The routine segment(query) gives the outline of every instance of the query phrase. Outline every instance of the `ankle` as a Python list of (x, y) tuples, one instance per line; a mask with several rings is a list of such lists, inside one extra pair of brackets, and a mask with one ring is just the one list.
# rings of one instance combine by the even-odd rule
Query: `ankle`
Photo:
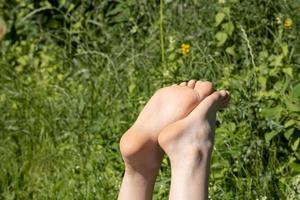
[(185, 168), (187, 167), (193, 169), (191, 168), (196, 168), (196, 169), (203, 165), (207, 165), (207, 163), (209, 163), (211, 156), (212, 149), (210, 148), (204, 147), (206, 146), (200, 148), (196, 147), (191, 147), (181, 151), (180, 154), (178, 151), (177, 153), (172, 155), (173, 156), (169, 156), (172, 167), (172, 168), (176, 169), (177, 168)]

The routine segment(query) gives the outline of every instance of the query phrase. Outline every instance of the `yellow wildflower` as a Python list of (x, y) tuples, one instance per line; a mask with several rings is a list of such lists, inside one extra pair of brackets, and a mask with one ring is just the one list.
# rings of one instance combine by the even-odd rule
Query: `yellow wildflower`
[(2, 40), (2, 39), (6, 33), (6, 26), (4, 21), (0, 18), (0, 40)]
[(286, 18), (288, 19), (285, 19), (284, 23), (284, 27), (288, 29), (291, 29), (293, 25), (293, 22), (291, 18)]
[(188, 55), (190, 51), (190, 45), (188, 44), (183, 43), (181, 46), (181, 52), (183, 55), (184, 56), (188, 56)]

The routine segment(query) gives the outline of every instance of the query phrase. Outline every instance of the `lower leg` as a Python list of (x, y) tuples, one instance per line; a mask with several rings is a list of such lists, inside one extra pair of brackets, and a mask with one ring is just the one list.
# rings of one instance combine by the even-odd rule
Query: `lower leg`
[(221, 92), (216, 92), (207, 97), (185, 118), (170, 125), (161, 132), (158, 139), (160, 145), (169, 157), (171, 162), (171, 173), (172, 173), (170, 194), (169, 199), (172, 200), (181, 200), (185, 199), (194, 200), (200, 200), (208, 199), (208, 182), (210, 159), (213, 146), (215, 123), (216, 113), (218, 109), (227, 106), (229, 99), (229, 94), (225, 91), (219, 91)]
[(169, 197), (170, 200), (181, 200), (185, 199), (194, 200), (200, 200), (208, 199), (208, 181), (210, 158), (210, 151), (202, 152), (201, 155), (196, 155), (189, 157), (185, 159), (175, 160), (171, 160), (171, 165), (172, 169), (171, 170), (172, 176), (171, 181), (171, 185)]
[(158, 173), (148, 172), (144, 174), (127, 169), (125, 172), (121, 186), (118, 198), (118, 200), (151, 200), (156, 177)]
[(161, 89), (153, 95), (142, 111), (134, 124), (122, 137), (120, 144), (120, 149), (125, 165), (125, 172), (120, 190), (118, 200), (145, 200), (152, 199), (152, 194), (156, 177), (161, 163), (163, 152), (158, 143), (158, 135), (163, 128), (168, 125), (187, 116), (204, 98), (213, 92), (213, 87), (211, 83), (198, 81), (189, 81), (187, 86), (172, 86)]
[(156, 141), (151, 140), (143, 135), (136, 132), (130, 129), (124, 136), (121, 140), (120, 146), (122, 154), (123, 159), (125, 163), (125, 172), (121, 186), (119, 194), (118, 200), (148, 200), (152, 199), (152, 195), (156, 177), (159, 170), (160, 165), (163, 154), (163, 152)]

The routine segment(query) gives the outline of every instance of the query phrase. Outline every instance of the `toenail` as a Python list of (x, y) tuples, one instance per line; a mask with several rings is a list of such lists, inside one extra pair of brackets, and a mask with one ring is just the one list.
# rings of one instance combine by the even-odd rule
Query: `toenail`
[(222, 91), (221, 89), (220, 94), (222, 98), (222, 99), (226, 99), (229, 95), (227, 91), (223, 90)]
[(225, 89), (226, 95), (225, 97), (228, 98), (230, 96), (230, 92), (226, 90)]

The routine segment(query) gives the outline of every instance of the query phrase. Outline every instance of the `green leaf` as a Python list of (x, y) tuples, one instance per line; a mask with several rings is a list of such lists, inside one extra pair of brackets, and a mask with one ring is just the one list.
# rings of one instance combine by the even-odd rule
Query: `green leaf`
[(223, 45), (226, 41), (228, 37), (227, 33), (223, 32), (218, 32), (215, 36), (218, 41), (217, 45), (218, 47), (223, 46)]
[(215, 26), (219, 26), (222, 22), (224, 19), (226, 15), (222, 12), (220, 12), (216, 14), (215, 19)]
[(265, 134), (265, 139), (268, 144), (278, 133), (279, 132), (273, 131), (272, 131)]
[(293, 151), (297, 151), (300, 143), (300, 138), (297, 138), (294, 143), (293, 143), (291, 147)]
[(292, 89), (292, 90), (290, 94), (291, 99), (292, 97), (292, 101), (293, 100), (297, 101), (295, 102), (299, 101), (300, 97), (300, 84), (295, 85)]
[(174, 61), (176, 57), (176, 53), (173, 52), (169, 54), (168, 59), (170, 61)]
[(138, 30), (138, 26), (135, 25), (131, 28), (130, 33), (132, 34), (136, 33)]
[(297, 152), (294, 152), (296, 157), (297, 157), (298, 160), (300, 160), (300, 152), (299, 151), (295, 151)]
[(217, 132), (220, 134), (225, 135), (230, 135), (235, 133), (236, 131), (236, 125), (234, 123), (230, 122), (229, 123), (225, 123), (220, 127), (217, 128)]
[(225, 51), (227, 51), (225, 52), (231, 55), (234, 56), (236, 55), (235, 52), (235, 45), (234, 45), (230, 47), (227, 47)]
[(288, 129), (288, 130), (284, 132), (284, 137), (288, 140), (289, 140), (291, 136), (292, 136), (294, 132), (294, 128), (292, 128)]
[(277, 67), (278, 66), (282, 66), (283, 55), (276, 55), (278, 56), (272, 55), (270, 58), (271, 62), (270, 65), (273, 66)]
[(227, 173), (228, 169), (229, 168), (224, 167), (224, 168), (220, 170), (222, 171), (216, 171), (213, 175), (214, 178), (217, 179), (224, 178), (226, 173)]
[(291, 67), (286, 67), (288, 68), (283, 68), (282, 70), (285, 74), (289, 75), (292, 79), (293, 77), (293, 71)]
[(221, 10), (228, 16), (230, 16), (230, 7), (225, 7)]
[(126, 3), (119, 3), (115, 8), (107, 13), (107, 17), (108, 17), (110, 22), (113, 23), (117, 23), (129, 21), (130, 15), (130, 9)]
[(69, 13), (70, 12), (75, 8), (75, 4), (71, 3), (68, 7), (67, 13), (68, 12)]
[(17, 59), (17, 61), (19, 64), (25, 66), (23, 65), (27, 65), (28, 61), (28, 57), (29, 56), (25, 55), (20, 57)]
[(285, 57), (288, 56), (288, 52), (289, 52), (288, 48), (288, 44), (287, 43), (283, 43), (281, 44), (282, 52), (282, 53)]
[(295, 162), (294, 162), (289, 165), (293, 171), (300, 173), (300, 164)]
[(259, 76), (258, 79), (259, 84), (262, 90), (265, 91), (267, 87), (267, 78), (264, 76)]
[(292, 119), (288, 121), (284, 124), (284, 127), (287, 128), (294, 125), (296, 122), (296, 121)]
[(233, 32), (235, 27), (234, 26), (234, 25), (231, 21), (223, 24), (222, 23), (222, 28), (227, 34), (231, 36)]
[(282, 114), (284, 110), (284, 108), (280, 105), (278, 105), (278, 106), (270, 108), (266, 108), (262, 109), (261, 113), (264, 118), (272, 119), (276, 121), (279, 121), (282, 116)]
[(76, 30), (80, 28), (82, 24), (81, 21), (82, 20), (79, 20), (73, 24), (72, 27), (75, 31)]
[(267, 50), (264, 50), (260, 52), (258, 57), (260, 61), (264, 61), (268, 59), (266, 58), (269, 58), (269, 54)]
[(287, 109), (292, 112), (300, 112), (300, 105), (298, 104), (296, 104), (287, 99), (286, 98), (285, 102)]
[(136, 87), (136, 84), (134, 83), (132, 83), (130, 84), (128, 89), (130, 94), (131, 94), (135, 91)]

